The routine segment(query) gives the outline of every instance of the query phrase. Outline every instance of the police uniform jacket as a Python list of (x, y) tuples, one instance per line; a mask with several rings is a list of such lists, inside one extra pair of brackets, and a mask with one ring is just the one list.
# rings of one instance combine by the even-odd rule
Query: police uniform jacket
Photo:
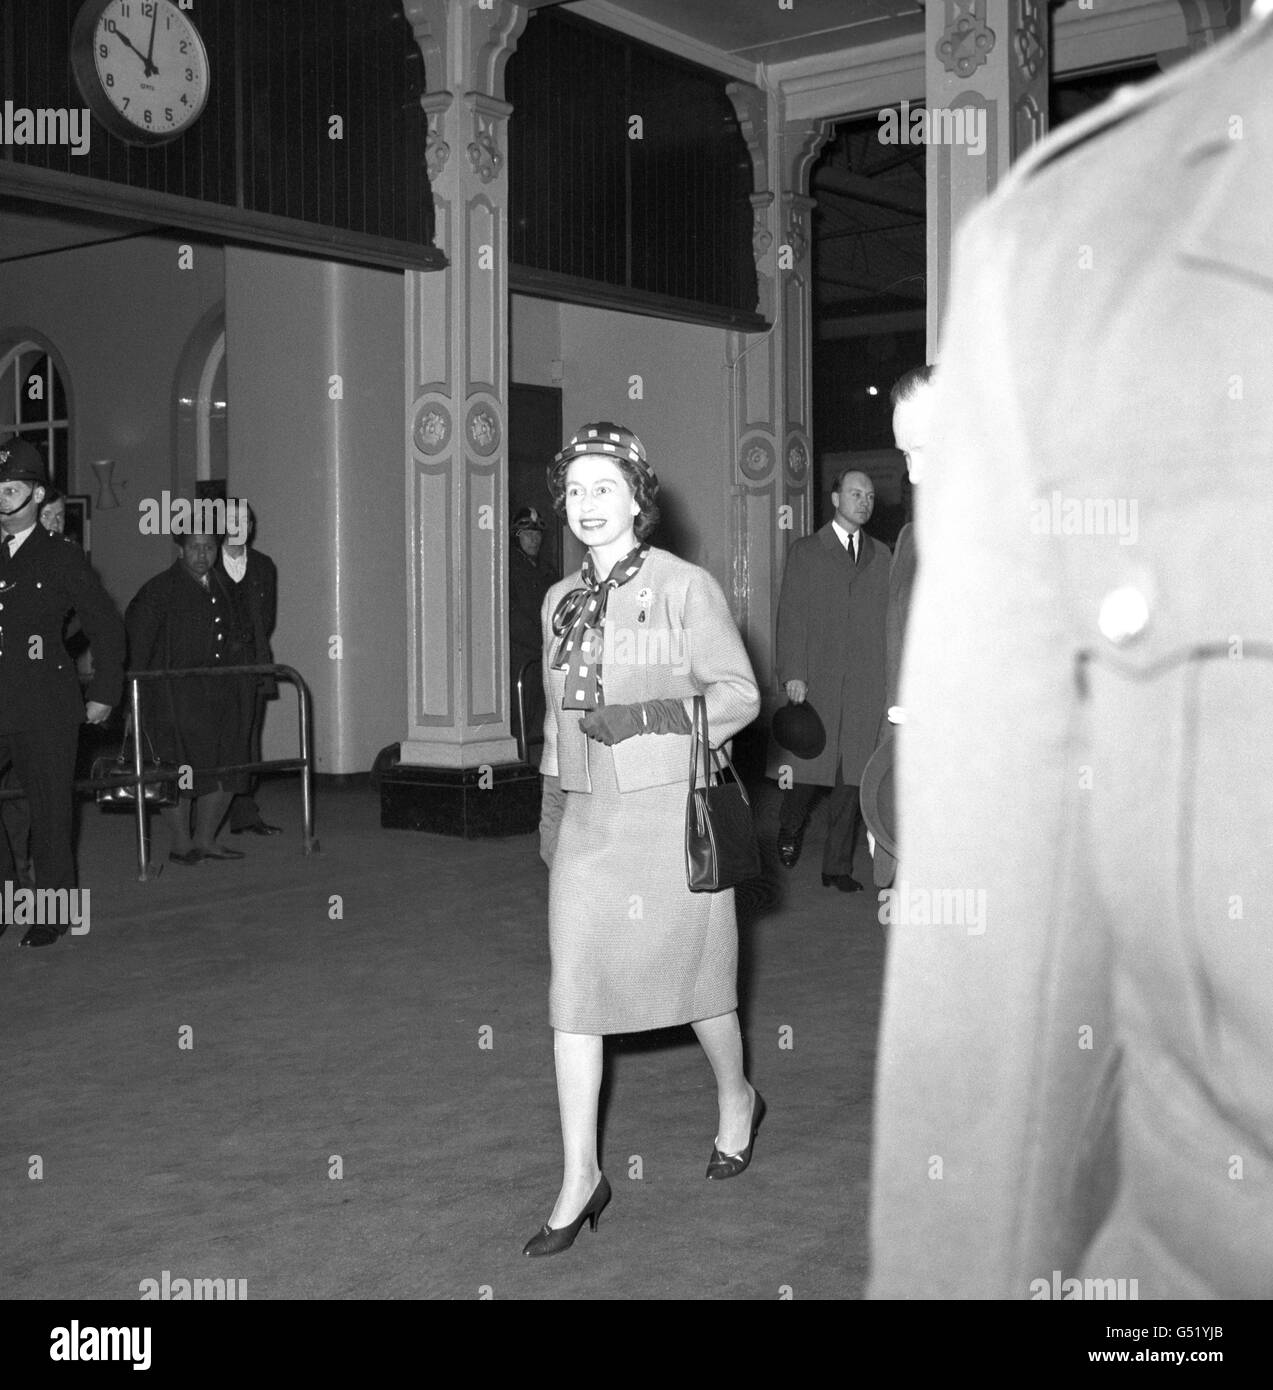
[(1139, 1298), (1267, 1297), (1273, 1286), (1273, 719), (1273, 491), (1268, 487), (1273, 398), (1273, 30), (1266, 20), (1040, 146), (961, 230), (938, 366), (929, 469), (918, 495), (919, 570), (903, 662), (899, 770), (901, 890), (891, 927), (878, 1072), (872, 1207), (872, 1294), (877, 1297), (1038, 1298), (1056, 1295)]
[[(0, 733), (37, 729), (58, 721), (75, 726), (84, 720), (85, 699), (114, 707), (120, 700), (124, 665), (124, 626), (117, 610), (80, 548), (64, 537), (52, 535), (37, 525), (0, 572)], [(81, 691), (74, 661), (65, 648), (63, 637), (66, 618), (75, 611), (93, 650), (94, 675), (86, 692)]]

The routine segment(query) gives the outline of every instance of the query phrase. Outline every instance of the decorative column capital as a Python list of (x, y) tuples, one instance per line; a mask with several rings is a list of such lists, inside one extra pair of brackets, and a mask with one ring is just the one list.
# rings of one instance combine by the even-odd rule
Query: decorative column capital
[(742, 135), (752, 161), (754, 193), (762, 193), (770, 189), (768, 127), (769, 127), (769, 95), (765, 90), (750, 83), (731, 82), (726, 85), (726, 92), (734, 108)]
[(425, 61), (426, 76), (430, 90), (478, 92), (502, 100), (504, 93), (504, 70), (528, 19), (530, 10), (509, 0), (492, 0), (488, 8), (474, 0), (402, 0), (403, 9)]
[(451, 146), (444, 137), (446, 116), (453, 103), (453, 94), (449, 92), (437, 92), (420, 96), (420, 105), (426, 114), (428, 134), (426, 140), (426, 167), (431, 182), (435, 184), (445, 168), (451, 152)]
[(472, 137), (467, 146), (469, 162), (482, 183), (490, 183), (501, 174), (505, 161), (501, 146), (507, 121), (513, 109), (509, 102), (475, 91), (465, 92), (465, 102), (472, 116)]
[(803, 118), (796, 120), (783, 120), (780, 146), (782, 190), (785, 194), (808, 195), (810, 171), (823, 146), (833, 134), (835, 122), (831, 119), (815, 118)]

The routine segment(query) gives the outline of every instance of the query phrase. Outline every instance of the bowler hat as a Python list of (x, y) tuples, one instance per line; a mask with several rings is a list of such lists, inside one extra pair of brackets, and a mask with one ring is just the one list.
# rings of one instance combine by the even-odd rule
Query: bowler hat
[(894, 735), (891, 724), (863, 771), (860, 788), (860, 800), (863, 819), (879, 846), (895, 859), (897, 858), (897, 828), (894, 765)]
[(806, 700), (798, 704), (790, 702), (774, 714), (772, 730), (777, 743), (801, 759), (811, 759), (817, 757), (826, 746), (826, 731), (820, 718), (810, 702)]
[(37, 484), (47, 483), (47, 470), (39, 452), (31, 443), (14, 435), (0, 441), (0, 482), (28, 481)]

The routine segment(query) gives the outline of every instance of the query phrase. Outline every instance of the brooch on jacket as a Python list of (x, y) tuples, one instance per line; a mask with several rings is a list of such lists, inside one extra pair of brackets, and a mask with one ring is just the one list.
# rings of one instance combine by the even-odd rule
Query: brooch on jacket
[(644, 587), (637, 593), (637, 600), (640, 607), (638, 618), (639, 623), (646, 622), (653, 598), (652, 590), (648, 587)]

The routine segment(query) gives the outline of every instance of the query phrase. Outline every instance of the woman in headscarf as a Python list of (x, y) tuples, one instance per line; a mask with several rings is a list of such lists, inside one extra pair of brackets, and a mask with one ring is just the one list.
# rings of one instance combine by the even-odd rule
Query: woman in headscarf
[(692, 1024), (718, 1082), (718, 1129), (706, 1177), (731, 1178), (747, 1168), (765, 1103), (746, 1078), (737, 1011), (737, 933), (732, 890), (693, 894), (686, 885), (685, 820), (693, 696), (704, 695), (712, 740), (718, 746), (751, 722), (760, 710), (759, 693), (746, 652), (719, 585), (707, 572), (647, 543), (658, 521), (658, 481), (635, 434), (602, 421), (581, 429), (548, 470), (554, 506), (588, 550), (580, 570), (552, 587), (544, 603), (546, 717), (541, 854), (550, 867), (550, 1011), (564, 1154), (564, 1179), (549, 1220), (524, 1248), (528, 1256), (552, 1255), (569, 1247), (586, 1220), (595, 1225), (611, 1194), (597, 1158), (597, 1127), (604, 1035)]

